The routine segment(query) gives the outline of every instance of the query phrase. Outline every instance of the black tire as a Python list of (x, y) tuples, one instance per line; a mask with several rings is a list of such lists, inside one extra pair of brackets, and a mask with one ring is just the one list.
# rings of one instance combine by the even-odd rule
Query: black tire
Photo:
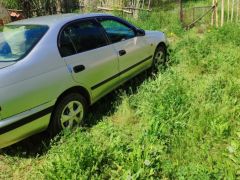
[[(154, 71), (158, 71), (160, 69), (165, 69), (167, 65), (167, 50), (165, 46), (161, 45), (160, 45), (156, 48), (153, 59), (153, 63), (152, 66)], [(159, 57), (160, 53), (163, 56)], [(159, 59), (160, 57), (161, 59), (161, 60)]]
[[(52, 113), (51, 119), (48, 131), (49, 131), (50, 136), (52, 137), (56, 135), (64, 129), (67, 128), (72, 128), (76, 126), (74, 125), (83, 125), (85, 118), (87, 110), (87, 106), (86, 99), (81, 95), (76, 93), (72, 93), (67, 95), (58, 101)], [(77, 120), (78, 115), (79, 117), (79, 121), (78, 123), (75, 119), (73, 120), (69, 120), (64, 123), (62, 123), (62, 118), (66, 113), (66, 117), (70, 117), (71, 111), (77, 110), (76, 107), (77, 109), (79, 105), (79, 108), (82, 108), (82, 112), (79, 112), (77, 115), (77, 111), (75, 116)], [(67, 106), (71, 104), (69, 103), (73, 103), (73, 109), (71, 110), (69, 110), (71, 109)]]

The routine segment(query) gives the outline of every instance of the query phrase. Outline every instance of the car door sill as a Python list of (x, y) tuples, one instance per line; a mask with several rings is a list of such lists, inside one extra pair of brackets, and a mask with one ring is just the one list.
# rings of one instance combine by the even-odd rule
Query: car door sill
[[(21, 119), (6, 126), (2, 127), (0, 127), (0, 135), (1, 135), (15, 129), (24, 125), (32, 122), (46, 115), (51, 113), (53, 109), (53, 106), (51, 106), (47, 108), (28, 116)], [(4, 121), (3, 119), (2, 121)]]
[(97, 84), (90, 88), (92, 89), (90, 90), (94, 90), (105, 84), (110, 81), (118, 77), (134, 68), (149, 60), (153, 58), (152, 54), (151, 56), (149, 56), (141, 61), (137, 63), (122, 71), (107, 79)]

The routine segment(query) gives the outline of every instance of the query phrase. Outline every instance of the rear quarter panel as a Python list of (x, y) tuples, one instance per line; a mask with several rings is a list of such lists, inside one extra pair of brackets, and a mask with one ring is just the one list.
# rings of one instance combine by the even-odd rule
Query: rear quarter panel
[(52, 28), (54, 29), (49, 29), (49, 31), (40, 41), (30, 53), (23, 59), (12, 65), (2, 69), (0, 69), (0, 100), (1, 112), (0, 110), (1, 119), (7, 118), (31, 109), (52, 101), (53, 105), (58, 96), (66, 89), (70, 87), (75, 85), (63, 59), (60, 56), (57, 46), (57, 40), (58, 28)]

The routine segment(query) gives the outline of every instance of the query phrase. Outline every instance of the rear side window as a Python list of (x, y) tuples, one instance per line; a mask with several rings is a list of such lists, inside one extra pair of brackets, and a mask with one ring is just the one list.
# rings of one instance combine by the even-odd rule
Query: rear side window
[(3, 28), (0, 32), (0, 62), (17, 61), (21, 59), (29, 53), (48, 30), (48, 26), (34, 25), (7, 25), (3, 27)]
[(84, 22), (79, 22), (73, 23), (64, 28), (60, 36), (60, 42), (59, 46), (61, 55), (64, 57), (83, 52), (91, 50), (102, 47), (107, 45), (107, 42), (99, 26), (93, 21), (82, 21)]
[(112, 43), (116, 43), (125, 40), (130, 39), (135, 37), (135, 32), (131, 28), (124, 24), (115, 20), (107, 19), (105, 20), (100, 20), (100, 24), (102, 25), (106, 32), (108, 36)]

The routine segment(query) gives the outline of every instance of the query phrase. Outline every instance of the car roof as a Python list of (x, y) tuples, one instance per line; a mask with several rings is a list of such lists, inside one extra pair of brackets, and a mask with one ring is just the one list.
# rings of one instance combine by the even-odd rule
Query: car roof
[(35, 25), (47, 25), (51, 27), (52, 26), (61, 23), (67, 23), (67, 22), (79, 19), (94, 17), (108, 16), (112, 16), (112, 15), (101, 13), (94, 13), (84, 14), (71, 13), (67, 14), (61, 14), (45, 16), (36, 17), (22, 20), (13, 22), (8, 25), (19, 25), (24, 24), (24, 25), (28, 24)]

